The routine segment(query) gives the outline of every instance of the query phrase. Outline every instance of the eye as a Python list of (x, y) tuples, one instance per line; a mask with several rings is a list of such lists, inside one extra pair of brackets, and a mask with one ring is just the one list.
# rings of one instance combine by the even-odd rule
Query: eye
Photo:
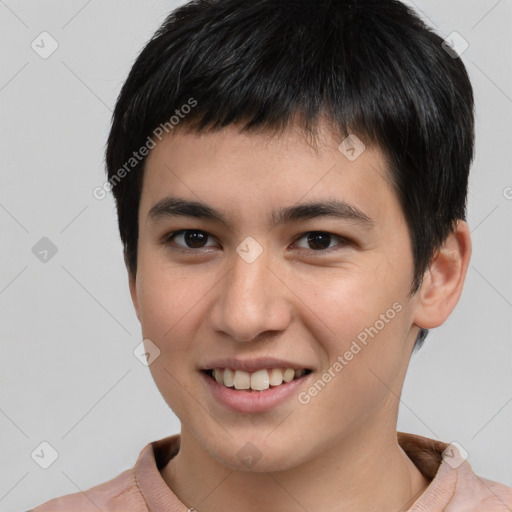
[[(343, 247), (350, 244), (348, 240), (338, 235), (326, 232), (318, 231), (313, 231), (304, 233), (298, 237), (294, 243), (297, 248), (308, 249), (316, 253), (330, 252), (330, 250), (339, 246)], [(208, 245), (208, 240), (214, 237), (205, 231), (194, 229), (183, 229), (169, 234), (163, 239), (163, 243), (170, 246), (174, 245), (184, 250), (198, 250), (210, 247), (215, 247), (216, 243), (212, 241), (212, 244)], [(305, 240), (305, 245), (298, 243), (301, 240)], [(337, 239), (338, 243), (334, 243)]]
[(312, 249), (315, 252), (320, 252), (325, 251), (332, 248), (331, 243), (334, 238), (342, 242), (337, 244), (333, 247), (340, 246), (344, 246), (349, 244), (349, 241), (342, 237), (337, 235), (326, 232), (317, 231), (313, 231), (302, 234), (297, 240), (306, 239), (306, 248)]
[[(212, 247), (207, 245), (206, 246), (207, 239), (212, 236), (205, 232), (200, 230), (190, 229), (185, 229), (175, 232), (171, 233), (165, 237), (164, 242), (166, 244), (170, 244), (171, 242), (177, 245), (186, 249), (200, 249), (206, 247)], [(178, 243), (177, 240), (183, 241), (182, 243)]]

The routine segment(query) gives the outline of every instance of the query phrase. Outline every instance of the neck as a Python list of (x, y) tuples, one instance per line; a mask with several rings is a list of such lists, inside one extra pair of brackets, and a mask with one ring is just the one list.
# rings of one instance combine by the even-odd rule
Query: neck
[(276, 512), (303, 512), (307, 510), (366, 512), (405, 512), (430, 484), (398, 445), (395, 427), (383, 435), (381, 432), (373, 437), (356, 432), (303, 464), (287, 470), (272, 472), (255, 472), (234, 470), (223, 465), (202, 448), (186, 429), (182, 429), (180, 451), (162, 471), (162, 476), (167, 484), (184, 504), (201, 512), (223, 512), (227, 510), (242, 509), (248, 512), (259, 512), (266, 509)]

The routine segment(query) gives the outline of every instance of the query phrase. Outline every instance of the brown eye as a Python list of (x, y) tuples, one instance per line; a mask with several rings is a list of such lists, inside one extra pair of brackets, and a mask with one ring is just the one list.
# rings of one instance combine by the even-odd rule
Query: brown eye
[[(306, 247), (298, 245), (302, 248), (310, 249), (316, 252), (324, 251), (336, 246), (340, 245), (344, 245), (345, 239), (339, 236), (330, 233), (317, 231), (314, 231), (303, 234), (298, 240), (306, 239)], [(341, 242), (332, 246), (331, 243), (336, 239)]]
[[(173, 242), (177, 245), (181, 247), (192, 249), (199, 249), (210, 246), (205, 245), (210, 235), (204, 231), (198, 230), (190, 230), (183, 230), (173, 233), (166, 238), (166, 243)], [(178, 243), (177, 240), (179, 240), (183, 243)]]

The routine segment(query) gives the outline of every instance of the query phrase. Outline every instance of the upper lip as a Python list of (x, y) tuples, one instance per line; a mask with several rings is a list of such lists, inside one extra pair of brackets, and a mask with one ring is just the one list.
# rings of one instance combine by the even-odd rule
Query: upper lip
[(248, 372), (253, 372), (264, 369), (275, 368), (291, 368), (296, 370), (305, 369), (311, 369), (307, 366), (299, 363), (268, 357), (247, 359), (231, 358), (218, 359), (204, 365), (201, 369), (206, 370), (230, 368), (234, 370), (240, 370)]

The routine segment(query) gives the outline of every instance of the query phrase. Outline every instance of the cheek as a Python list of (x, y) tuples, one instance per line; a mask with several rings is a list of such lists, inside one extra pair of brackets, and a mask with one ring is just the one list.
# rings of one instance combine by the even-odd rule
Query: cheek
[[(330, 338), (335, 338), (348, 340), (354, 338), (362, 331), (379, 320), (381, 314), (385, 314), (392, 307), (395, 302), (403, 303), (406, 287), (400, 276), (396, 276), (396, 271), (388, 267), (381, 271), (368, 265), (361, 265), (350, 268), (330, 268), (323, 271), (302, 276), (297, 279), (293, 289), (309, 309), (311, 318), (316, 316), (318, 325), (323, 324), (325, 330), (331, 334)], [(394, 316), (395, 311), (391, 311), (389, 316)]]
[(326, 355), (323, 371), (329, 370), (338, 377), (332, 380), (337, 382), (330, 389), (339, 388), (339, 393), (349, 399), (350, 395), (358, 390), (367, 389), (370, 394), (369, 388), (382, 387), (370, 370), (386, 381), (393, 378), (402, 364), (403, 340), (407, 328), (406, 297), (408, 281), (388, 265), (385, 272), (379, 272), (369, 266), (349, 269), (331, 269), (323, 276), (318, 274), (299, 281), (298, 295), (304, 299), (303, 319), (309, 318), (308, 327)]
[[(311, 291), (307, 305), (314, 313), (306, 313), (311, 321), (309, 328), (327, 356), (318, 378), (301, 397), (301, 404), (308, 403), (304, 410), (324, 411), (329, 420), (328, 424), (321, 427), (330, 431), (343, 424), (353, 429), (371, 412), (394, 406), (396, 400), (392, 390), (399, 391), (395, 384), (399, 383), (404, 361), (401, 342), (407, 321), (405, 304), (400, 291), (400, 283), (387, 282), (387, 277), (378, 282), (379, 276), (368, 277), (354, 272), (350, 277), (346, 274), (338, 280), (328, 279), (304, 287)], [(318, 414), (304, 415), (304, 420), (313, 431), (318, 428), (317, 421)]]
[(138, 295), (140, 307), (143, 336), (152, 340), (163, 350), (168, 350), (172, 342), (172, 351), (180, 351), (183, 346), (188, 346), (188, 338), (192, 335), (197, 317), (194, 313), (195, 308), (199, 307), (202, 300), (207, 294), (212, 285), (208, 285), (208, 281), (185, 267), (179, 267), (150, 261), (141, 263), (140, 270), (142, 276), (138, 289)]
[(193, 414), (200, 414), (194, 409), (195, 402), (187, 399), (188, 395), (186, 391), (195, 368), (190, 349), (193, 345), (201, 318), (196, 309), (208, 290), (206, 283), (190, 271), (186, 272), (178, 267), (171, 268), (163, 264), (145, 262), (140, 265), (141, 279), (138, 292), (141, 309), (141, 326), (144, 339), (149, 339), (160, 349), (160, 354), (149, 367), (152, 377), (164, 400), (179, 418), (185, 418)]

